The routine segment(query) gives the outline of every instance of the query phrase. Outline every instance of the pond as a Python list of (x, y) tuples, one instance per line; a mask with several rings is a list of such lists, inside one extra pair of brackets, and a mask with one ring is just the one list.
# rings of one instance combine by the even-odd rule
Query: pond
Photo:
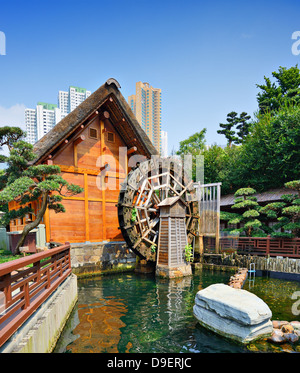
[[(247, 352), (251, 350), (265, 350), (267, 348), (255, 345), (246, 347), (222, 338), (200, 326), (194, 316), (192, 311), (196, 292), (214, 283), (228, 283), (230, 274), (225, 272), (198, 271), (192, 276), (179, 279), (167, 280), (160, 279), (150, 275), (143, 275), (134, 273), (90, 278), (86, 279), (78, 279), (78, 300), (55, 348), (54, 353), (86, 353), (95, 352), (102, 353), (106, 352), (115, 353), (180, 353), (184, 352), (199, 353), (213, 353), (220, 352), (224, 353)], [(258, 288), (259, 278), (256, 278), (254, 287)]]
[(293, 313), (293, 304), (295, 304), (297, 298), (293, 299), (292, 297), (295, 292), (300, 292), (300, 282), (294, 281), (283, 280), (275, 278), (263, 277), (257, 277), (252, 280), (247, 280), (244, 285), (243, 289), (250, 291), (262, 299), (267, 303), (272, 312), (272, 320), (291, 321), (295, 320), (299, 320), (299, 315)]

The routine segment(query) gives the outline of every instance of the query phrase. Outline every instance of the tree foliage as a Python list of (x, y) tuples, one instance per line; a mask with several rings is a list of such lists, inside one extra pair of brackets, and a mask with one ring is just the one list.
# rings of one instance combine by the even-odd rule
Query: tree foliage
[(236, 127), (238, 131), (237, 134), (238, 138), (236, 142), (239, 143), (243, 143), (243, 142), (249, 134), (250, 132), (251, 123), (249, 122), (248, 122), (251, 118), (252, 117), (245, 112), (242, 112), (240, 115), (239, 120)]
[(298, 69), (298, 65), (295, 66), (288, 69), (280, 66), (278, 72), (275, 71), (271, 73), (274, 79), (275, 77), (275, 82), (272, 82), (270, 78), (264, 77), (265, 84), (257, 84), (257, 86), (261, 91), (258, 93), (257, 98), (260, 114), (270, 113), (274, 113), (287, 104), (290, 105), (300, 105), (300, 70)]
[[(29, 165), (34, 159), (33, 146), (22, 140), (15, 143), (11, 140), (10, 154), (6, 159), (7, 167), (4, 173), (0, 174), (0, 206), (5, 206), (12, 201), (17, 201), (19, 206), (18, 210), (7, 211), (2, 219), (2, 224), (7, 225), (12, 219), (19, 218), (24, 218), (26, 214), (30, 214), (36, 218), (25, 226), (16, 248), (16, 253), (19, 248), (23, 244), (28, 233), (40, 223), (47, 208), (52, 209), (57, 213), (66, 211), (61, 202), (64, 196), (72, 196), (82, 192), (84, 190), (77, 185), (68, 183), (60, 174), (60, 167), (55, 165)], [(36, 214), (31, 207), (30, 203), (40, 201), (40, 206)], [(14, 134), (14, 129), (11, 133)]]
[[(13, 146), (13, 144), (22, 139), (25, 137), (25, 133), (21, 128), (17, 127), (16, 127), (2, 126), (4, 127), (0, 127), (0, 148), (1, 150), (3, 146), (7, 146), (9, 151), (11, 151)], [(4, 162), (7, 160), (7, 156), (6, 156), (2, 154), (0, 156), (0, 162)]]
[(228, 144), (229, 147), (231, 147), (233, 142), (237, 140), (236, 133), (235, 135), (235, 130), (232, 129), (238, 124), (239, 120), (237, 116), (238, 115), (236, 112), (232, 111), (233, 112), (228, 113), (226, 118), (227, 122), (225, 123), (221, 123), (218, 125), (222, 128), (221, 130), (217, 130), (217, 133), (222, 134), (226, 137)]
[(245, 210), (238, 215), (229, 221), (230, 224), (244, 223), (243, 227), (237, 229), (232, 231), (239, 231), (240, 233), (244, 233), (249, 237), (262, 225), (260, 221), (256, 218), (260, 216), (260, 214), (258, 211), (259, 205), (256, 200), (257, 199), (253, 196), (256, 192), (254, 188), (241, 188), (236, 191), (234, 195), (236, 197), (234, 205), (230, 206), (234, 209)]
[(296, 180), (285, 183), (285, 187), (297, 191), (297, 194), (293, 193), (281, 196), (282, 202), (276, 202), (270, 203), (265, 206), (261, 209), (261, 213), (262, 213), (273, 219), (277, 219), (278, 223), (273, 226), (274, 230), (280, 229), (282, 228), (286, 231), (291, 231), (289, 232), (277, 232), (273, 231), (271, 236), (278, 237), (299, 237), (300, 235), (300, 180)]
[(245, 112), (241, 112), (240, 116), (234, 111), (227, 114), (227, 123), (220, 123), (219, 125), (222, 129), (217, 131), (217, 133), (222, 134), (226, 137), (228, 146), (231, 148), (233, 144), (241, 144), (246, 138), (249, 135), (251, 124), (252, 123), (248, 122), (252, 117)]
[(192, 177), (195, 182), (197, 178), (196, 175), (196, 169), (198, 158), (203, 152), (205, 148), (205, 139), (206, 127), (199, 132), (197, 132), (189, 137), (187, 139), (180, 142), (179, 150), (175, 153), (181, 156), (182, 159), (183, 157), (187, 155), (192, 156)]

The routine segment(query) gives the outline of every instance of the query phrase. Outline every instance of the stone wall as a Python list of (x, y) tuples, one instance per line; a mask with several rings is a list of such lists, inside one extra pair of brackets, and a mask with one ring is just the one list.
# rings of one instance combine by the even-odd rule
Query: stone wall
[(109, 273), (130, 271), (134, 270), (136, 262), (136, 256), (127, 246), (125, 242), (111, 242), (107, 243), (95, 243), (71, 244), (71, 261), (72, 271), (79, 277), (104, 274)]
[(207, 257), (210, 259), (204, 259), (204, 262), (212, 263), (220, 265), (235, 266), (241, 268), (250, 268), (250, 263), (255, 263), (255, 270), (279, 272), (294, 274), (300, 274), (300, 259), (296, 259), (280, 257), (265, 257), (245, 255), (237, 255), (236, 253), (228, 254), (223, 253), (223, 254), (217, 257)]

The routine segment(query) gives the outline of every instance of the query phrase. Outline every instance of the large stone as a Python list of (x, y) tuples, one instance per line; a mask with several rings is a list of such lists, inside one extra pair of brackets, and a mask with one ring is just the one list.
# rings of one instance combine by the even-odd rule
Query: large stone
[(282, 331), (278, 329), (274, 329), (272, 334), (271, 337), (268, 338), (268, 341), (276, 343), (284, 343), (286, 340), (284, 336)]
[(257, 296), (245, 290), (240, 289), (236, 289), (224, 284), (215, 284), (197, 292), (195, 299), (195, 304), (193, 310), (195, 316), (201, 325), (219, 334), (243, 343), (248, 343), (253, 340), (270, 336), (273, 330), (272, 322), (270, 320), (272, 313), (268, 306)]

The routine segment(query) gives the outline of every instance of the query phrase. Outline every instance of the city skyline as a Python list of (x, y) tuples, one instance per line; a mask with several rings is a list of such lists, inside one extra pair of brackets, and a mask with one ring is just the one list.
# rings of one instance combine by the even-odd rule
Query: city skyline
[[(224, 136), (217, 134), (219, 123), (224, 123), (227, 113), (234, 110), (239, 113), (245, 111), (252, 116), (258, 108), (256, 98), (258, 91), (256, 84), (263, 84), (265, 76), (270, 77), (280, 66), (291, 67), (299, 63), (298, 47), (292, 36), (297, 37), (296, 31), (300, 29), (299, 19), (300, 3), (294, 0), (281, 1), (221, 2), (207, 3), (200, 1), (154, 1), (150, 3), (132, 1), (124, 2), (117, 0), (112, 4), (102, 1), (89, 1), (84, 4), (75, 0), (70, 8), (68, 2), (61, 3), (54, 0), (51, 7), (35, 1), (15, 3), (7, 2), (1, 6), (0, 29), (6, 36), (6, 54), (0, 56), (1, 87), (0, 94), (0, 125), (25, 125), (22, 113), (26, 107), (34, 107), (37, 101), (50, 102), (62, 86), (76, 85), (88, 88), (93, 92), (112, 76), (120, 82), (122, 95), (127, 98), (134, 90), (136, 81), (148, 81), (155, 87), (160, 87), (163, 92), (163, 106), (162, 121), (164, 129), (168, 132), (169, 151), (178, 150), (179, 142), (206, 127), (207, 144), (217, 143), (222, 145), (226, 143)], [(111, 18), (102, 18), (100, 28), (98, 13), (114, 14), (114, 28)], [(155, 27), (147, 27), (146, 18), (152, 21)], [(141, 45), (146, 46), (141, 54)], [(74, 24), (81, 24), (74, 30)]]
[(39, 140), (59, 122), (72, 111), (82, 102), (91, 95), (91, 92), (84, 88), (74, 86), (70, 86), (68, 91), (59, 90), (57, 100), (58, 104), (55, 104), (43, 102), (38, 102), (35, 109), (30, 108), (26, 108), (24, 112), (25, 114), (25, 129), (27, 134), (26, 139), (29, 143), (33, 144)]

